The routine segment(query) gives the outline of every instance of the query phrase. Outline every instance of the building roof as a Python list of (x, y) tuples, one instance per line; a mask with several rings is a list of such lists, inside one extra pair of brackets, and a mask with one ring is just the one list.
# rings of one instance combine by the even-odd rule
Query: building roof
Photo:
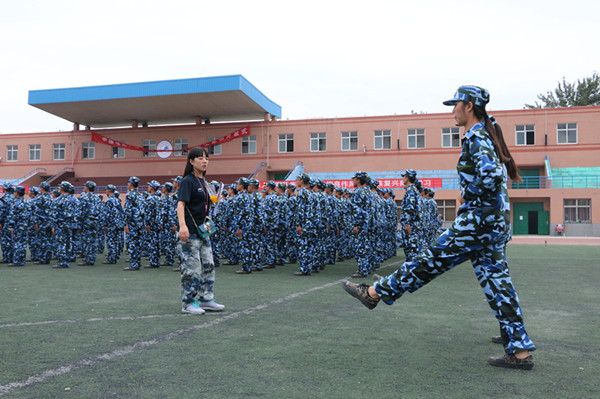
[(93, 127), (131, 126), (132, 121), (151, 124), (167, 124), (194, 123), (198, 117), (212, 121), (231, 121), (262, 120), (266, 112), (277, 118), (281, 118), (281, 107), (269, 99), (253, 85), (241, 75), (223, 76), (96, 86), (29, 91), (29, 104), (35, 107), (72, 122)]

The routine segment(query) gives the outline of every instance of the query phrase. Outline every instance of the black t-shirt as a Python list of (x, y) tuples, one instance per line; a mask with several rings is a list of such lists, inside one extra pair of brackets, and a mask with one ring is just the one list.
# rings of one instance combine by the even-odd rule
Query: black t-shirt
[(197, 231), (190, 215), (190, 211), (193, 216), (197, 226), (199, 226), (205, 221), (207, 214), (207, 204), (209, 200), (209, 197), (206, 186), (207, 184), (205, 180), (201, 178), (197, 178), (192, 172), (182, 179), (178, 193), (178, 201), (186, 201), (185, 218), (186, 225), (190, 233), (197, 235)]

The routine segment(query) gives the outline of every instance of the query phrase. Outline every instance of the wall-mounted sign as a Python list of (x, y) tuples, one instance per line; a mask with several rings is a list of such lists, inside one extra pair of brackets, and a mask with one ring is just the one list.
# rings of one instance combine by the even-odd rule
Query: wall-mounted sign
[(173, 146), (172, 145), (168, 140), (163, 140), (158, 143), (156, 152), (159, 158), (167, 158), (171, 156), (173, 150)]

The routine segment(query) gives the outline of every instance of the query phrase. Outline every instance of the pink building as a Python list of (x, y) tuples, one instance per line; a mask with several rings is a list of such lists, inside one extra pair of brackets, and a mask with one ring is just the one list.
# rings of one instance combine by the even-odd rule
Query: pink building
[[(458, 180), (455, 168), (460, 150), (461, 131), (455, 126), (451, 113), (279, 121), (280, 109), (240, 75), (231, 77), (211, 78), (110, 86), (30, 92), (30, 104), (74, 122), (74, 130), (66, 132), (0, 135), (0, 179), (22, 184), (36, 185), (52, 176), (54, 184), (66, 179), (79, 187), (89, 179), (102, 186), (110, 183), (124, 187), (128, 178), (136, 174), (144, 183), (153, 179), (164, 182), (183, 172), (187, 152), (178, 150), (204, 144), (249, 126), (249, 135), (209, 147), (212, 154), (208, 177), (229, 184), (241, 176), (253, 175), (261, 180), (282, 180), (300, 170), (325, 180), (343, 182), (360, 169), (394, 188), (404, 168), (416, 169), (421, 180), (429, 179), (436, 191), (435, 199), (446, 221), (452, 221), (457, 210)], [(571, 108), (497, 111), (493, 113), (503, 130), (505, 139), (520, 168), (524, 183), (510, 185), (514, 234), (555, 234), (556, 224), (563, 224), (567, 235), (600, 236), (600, 106)], [(170, 152), (140, 151), (92, 141), (93, 132), (117, 142), (150, 150), (172, 148)], [(71, 98), (74, 90), (89, 90), (78, 98)], [(181, 92), (179, 86), (195, 86), (190, 92)], [(166, 85), (170, 91), (165, 94), (156, 84)], [(402, 199), (403, 191), (396, 187), (397, 200)], [(197, 88), (207, 83), (210, 79), (211, 89)], [(104, 98), (96, 94), (101, 91), (110, 91)], [(150, 94), (140, 95), (136, 89)]]

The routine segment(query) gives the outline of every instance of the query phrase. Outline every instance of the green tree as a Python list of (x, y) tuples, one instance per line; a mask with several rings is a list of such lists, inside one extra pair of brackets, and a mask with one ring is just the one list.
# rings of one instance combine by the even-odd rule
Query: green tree
[(534, 105), (529, 104), (525, 104), (525, 108), (553, 108), (579, 106), (600, 105), (600, 74), (594, 73), (591, 77), (587, 77), (574, 83), (567, 82), (563, 76), (562, 83), (558, 82), (558, 87), (553, 91), (549, 91), (545, 94), (540, 94), (537, 96), (541, 103), (536, 101)]

